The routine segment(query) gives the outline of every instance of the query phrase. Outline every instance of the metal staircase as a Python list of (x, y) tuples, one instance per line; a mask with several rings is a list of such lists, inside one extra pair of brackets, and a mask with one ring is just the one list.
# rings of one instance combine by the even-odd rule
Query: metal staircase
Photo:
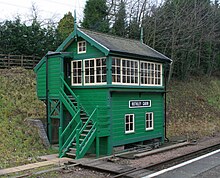
[[(77, 159), (82, 158), (88, 151), (91, 145), (94, 141), (97, 136), (97, 108), (95, 108), (93, 112), (89, 115), (82, 106), (79, 101), (79, 99), (69, 87), (62, 77), (61, 76), (61, 80), (64, 86), (60, 88), (60, 93), (59, 91), (60, 99), (61, 101), (68, 111), (71, 114), (72, 118), (71, 120), (65, 128), (66, 129), (59, 128), (59, 157), (67, 156), (70, 157)], [(67, 95), (65, 91), (64, 92), (64, 87), (70, 94)]]

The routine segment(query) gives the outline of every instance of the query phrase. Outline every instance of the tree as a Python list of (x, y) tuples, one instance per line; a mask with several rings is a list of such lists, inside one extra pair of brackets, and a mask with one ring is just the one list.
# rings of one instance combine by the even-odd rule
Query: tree
[(74, 18), (71, 12), (67, 12), (69, 13), (65, 14), (63, 18), (59, 21), (57, 29), (59, 37), (61, 41), (65, 40), (65, 38), (67, 38), (74, 29)]
[(103, 32), (108, 32), (109, 30), (109, 25), (108, 16), (107, 18), (108, 13), (107, 12), (108, 8), (106, 4), (106, 0), (88, 0), (86, 3), (84, 11), (84, 16), (83, 21), (81, 25), (82, 25), (82, 27), (93, 30)]
[(112, 33), (119, 36), (125, 37), (126, 35), (126, 30), (127, 26), (126, 19), (126, 9), (124, 0), (120, 0), (122, 1), (120, 2), (117, 14), (115, 16), (115, 21), (112, 28)]

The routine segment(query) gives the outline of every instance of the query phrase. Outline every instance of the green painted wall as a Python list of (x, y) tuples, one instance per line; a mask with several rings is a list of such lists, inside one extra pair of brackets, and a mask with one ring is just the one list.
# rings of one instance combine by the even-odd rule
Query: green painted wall
[[(114, 146), (121, 145), (129, 143), (141, 141), (145, 140), (159, 137), (163, 137), (164, 133), (164, 127), (163, 129), (164, 119), (163, 98), (162, 94), (158, 93), (159, 94), (147, 93), (141, 93), (117, 92), (113, 92), (111, 98), (112, 102), (111, 107), (112, 105), (112, 145)], [(125, 133), (125, 114), (134, 114), (135, 120), (135, 129), (134, 133)], [(148, 108), (129, 108), (129, 100), (151, 100), (151, 102), (152, 106)], [(148, 112), (153, 112), (154, 114), (154, 129), (149, 131), (145, 131), (145, 113)]]
[(37, 71), (36, 74), (37, 74), (36, 76), (37, 80), (36, 78), (37, 82), (37, 95), (39, 99), (46, 99), (46, 63), (44, 60), (44, 62), (41, 66)]
[(59, 96), (59, 92), (61, 85), (61, 81), (60, 77), (61, 73), (61, 60), (62, 58), (58, 56), (51, 56), (50, 58), (49, 56), (48, 63), (48, 82), (49, 96), (52, 97), (57, 97)]
[[(78, 54), (77, 51), (77, 43), (78, 42), (74, 41), (67, 47), (69, 48), (65, 49), (65, 52), (73, 52), (73, 55), (75, 60), (82, 59), (94, 58), (99, 57), (103, 57), (104, 55), (103, 53), (93, 46), (87, 42), (87, 44), (86, 53)], [(78, 37), (77, 40), (80, 41), (84, 41), (83, 39)]]
[[(100, 138), (100, 154), (102, 154), (106, 155), (109, 150), (105, 148), (109, 148), (108, 137), (106, 137), (110, 135), (110, 110), (109, 105), (108, 90), (106, 89), (102, 89), (98, 88), (94, 89), (89, 88), (85, 88), (83, 89), (73, 89), (74, 93), (79, 96), (80, 96), (80, 101), (85, 110), (89, 113), (87, 114), (91, 114), (96, 107), (97, 105), (98, 107), (98, 136), (103, 138)], [(95, 142), (93, 145), (93, 149), (95, 146)]]

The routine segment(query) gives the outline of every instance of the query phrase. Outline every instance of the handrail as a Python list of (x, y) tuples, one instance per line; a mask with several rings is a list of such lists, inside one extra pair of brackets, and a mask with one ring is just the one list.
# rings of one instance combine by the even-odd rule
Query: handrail
[(65, 150), (63, 152), (64, 155), (66, 151), (67, 152), (72, 143), (76, 136), (76, 132), (78, 129), (80, 125), (79, 123), (78, 123), (74, 130), (73, 130), (69, 136), (66, 141), (60, 149), (61, 153), (64, 148)]
[[(90, 130), (89, 133), (86, 135), (86, 137), (84, 138), (83, 142), (80, 144), (80, 148), (83, 148), (85, 143), (88, 139), (90, 137), (91, 133), (93, 132), (96, 127), (97, 124), (95, 123)], [(81, 149), (80, 149), (81, 150)]]
[[(81, 151), (82, 153), (85, 146), (85, 144), (95, 130), (97, 123), (93, 118), (95, 115), (96, 112), (97, 114), (98, 107), (96, 107), (86, 122), (80, 130), (77, 130), (76, 134), (76, 142), (77, 140), (76, 145), (77, 151), (76, 155), (78, 159), (78, 156), (79, 158)], [(93, 121), (93, 125), (90, 130), (87, 134), (82, 143), (80, 144), (79, 145), (79, 140), (77, 138), (79, 138), (80, 134), (84, 131), (86, 127), (91, 120)]]
[[(93, 110), (92, 114), (89, 115), (85, 110), (80, 104), (79, 101), (79, 97), (74, 94), (74, 93), (61, 75), (60, 77), (62, 84), (63, 82), (63, 87), (60, 88), (60, 98), (63, 103), (72, 116), (73, 116), (71, 121), (68, 124), (62, 132), (62, 130), (61, 126), (59, 129), (59, 155), (60, 157), (65, 156), (66, 153), (71, 146), (75, 139), (76, 143), (76, 158), (83, 156), (86, 152), (87, 151), (89, 144), (90, 146), (97, 132), (97, 124), (98, 106)], [(82, 108), (89, 116), (89, 117), (86, 122), (85, 122), (82, 127), (82, 121), (80, 118), (80, 112)], [(79, 141), (80, 136), (82, 133), (86, 128), (90, 122), (92, 123), (91, 127), (85, 137), (81, 143)], [(66, 88), (69, 94), (74, 98), (77, 105), (74, 104), (66, 93), (64, 89), (65, 88)], [(75, 129), (71, 130), (71, 128), (73, 125)], [(74, 126), (74, 121), (76, 121), (76, 126)]]
[(79, 109), (78, 112), (77, 112), (69, 123), (64, 130), (61, 135), (62, 138), (65, 134), (66, 134), (67, 130), (71, 127), (76, 117), (79, 115), (80, 111)]
[(97, 110), (97, 109), (96, 107), (90, 116), (87, 120), (86, 122), (80, 131), (79, 134), (80, 135), (86, 127), (90, 121), (91, 119), (92, 121), (92, 118), (96, 112)]
[(79, 100), (78, 98), (71, 89), (66, 82), (62, 76), (60, 76), (61, 80), (65, 86), (74, 98), (75, 98), (78, 104)]
[(76, 111), (80, 109), (78, 108), (76, 108), (76, 107), (71, 101), (64, 91), (62, 90), (64, 89), (60, 88), (60, 93), (64, 96), (62, 97), (66, 97), (65, 98), (68, 102), (68, 104), (70, 104), (72, 108)]

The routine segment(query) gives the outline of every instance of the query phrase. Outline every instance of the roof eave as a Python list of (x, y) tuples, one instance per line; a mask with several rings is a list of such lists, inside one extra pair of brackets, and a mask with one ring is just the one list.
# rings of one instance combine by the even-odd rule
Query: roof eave
[(111, 51), (105, 46), (94, 39), (79, 29), (77, 30), (77, 34), (80, 38), (81, 37), (87, 41), (92, 45), (96, 47), (98, 49), (105, 54), (106, 57), (109, 53)]
[(123, 52), (114, 50), (111, 50), (109, 54), (110, 55), (115, 55), (123, 57), (128, 57), (137, 58), (141, 59), (146, 60), (158, 61), (164, 63), (171, 63), (172, 61), (171, 59), (165, 56), (165, 58), (158, 58), (150, 56), (148, 56), (137, 54), (127, 52)]

